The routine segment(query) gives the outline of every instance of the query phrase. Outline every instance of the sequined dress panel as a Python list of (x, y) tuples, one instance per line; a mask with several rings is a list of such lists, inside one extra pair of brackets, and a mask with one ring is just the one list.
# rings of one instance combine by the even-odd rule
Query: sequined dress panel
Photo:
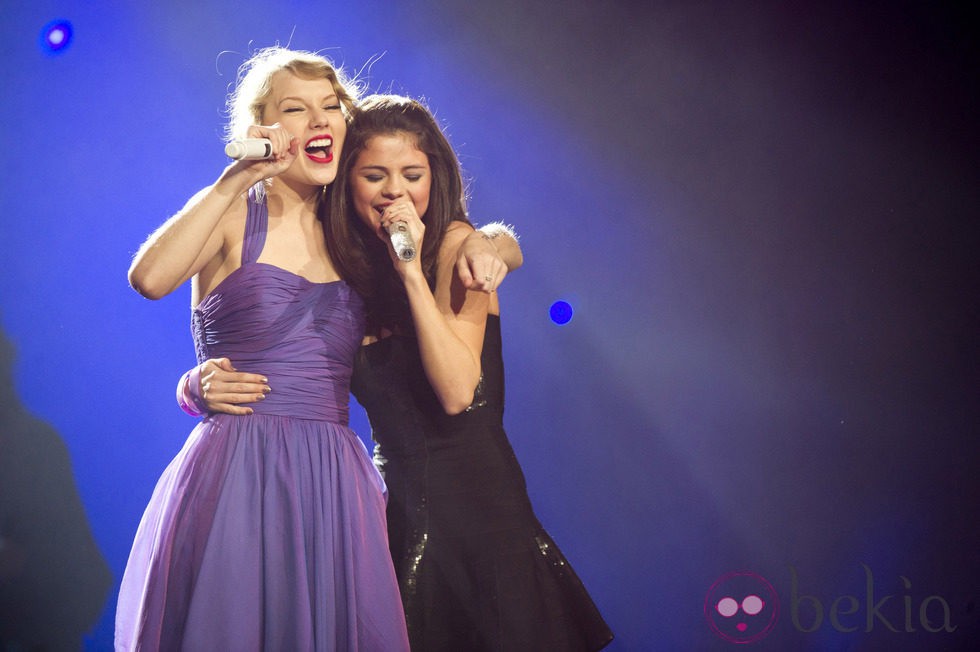
[(598, 650), (613, 637), (576, 573), (535, 516), (526, 489), (525, 478), (503, 428), (504, 382), (499, 317), (488, 316), (482, 359), (482, 378), (470, 409), (456, 416), (446, 415), (425, 376), (415, 338), (391, 336), (361, 348), (356, 357), (352, 387), (355, 397), (366, 408), (376, 443), (375, 460), (389, 489), (388, 518), (389, 539), (404, 606), (413, 651), (529, 651)]

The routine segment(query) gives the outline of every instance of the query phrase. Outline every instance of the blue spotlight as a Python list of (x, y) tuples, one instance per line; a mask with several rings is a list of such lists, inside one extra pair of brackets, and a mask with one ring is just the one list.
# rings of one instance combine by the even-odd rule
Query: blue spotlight
[(566, 324), (572, 319), (573, 313), (572, 306), (567, 302), (559, 300), (553, 303), (550, 308), (550, 317), (555, 324), (562, 325)]
[(39, 39), (41, 49), (50, 54), (56, 54), (66, 49), (70, 45), (73, 34), (72, 24), (68, 21), (59, 19), (48, 23), (42, 28)]

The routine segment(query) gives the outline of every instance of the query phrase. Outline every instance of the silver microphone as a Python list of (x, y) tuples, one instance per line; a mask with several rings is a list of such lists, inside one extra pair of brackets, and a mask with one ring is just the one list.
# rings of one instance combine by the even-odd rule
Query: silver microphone
[(386, 229), (395, 252), (399, 259), (406, 262), (414, 260), (417, 253), (416, 246), (405, 222), (401, 221), (394, 221)]
[(246, 138), (229, 142), (225, 147), (224, 151), (227, 156), (235, 160), (258, 160), (267, 159), (272, 157), (272, 145), (270, 140), (265, 138)]

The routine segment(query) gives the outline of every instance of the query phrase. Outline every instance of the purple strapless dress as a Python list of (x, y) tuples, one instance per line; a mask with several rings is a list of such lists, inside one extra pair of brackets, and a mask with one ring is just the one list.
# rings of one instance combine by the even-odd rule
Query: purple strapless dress
[(405, 622), (385, 530), (385, 486), (359, 438), (348, 427), (348, 397), (353, 357), (362, 337), (363, 306), (359, 297), (343, 282), (317, 284), (279, 268), (256, 262), (266, 238), (267, 208), (250, 200), (241, 267), (224, 280), (193, 312), (193, 330), (198, 358), (229, 357), (239, 370), (266, 374), (273, 391), (248, 416), (210, 415), (197, 426), (159, 480), (139, 527), (121, 586), (116, 617), (116, 650), (249, 651), (408, 650)]

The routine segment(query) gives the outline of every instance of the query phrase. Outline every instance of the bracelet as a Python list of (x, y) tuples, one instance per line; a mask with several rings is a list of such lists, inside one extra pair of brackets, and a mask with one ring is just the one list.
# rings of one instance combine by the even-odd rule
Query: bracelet
[(208, 410), (199, 394), (200, 380), (200, 367), (196, 366), (184, 374), (178, 383), (177, 390), (177, 400), (178, 404), (183, 411), (191, 416), (198, 417), (206, 415)]

